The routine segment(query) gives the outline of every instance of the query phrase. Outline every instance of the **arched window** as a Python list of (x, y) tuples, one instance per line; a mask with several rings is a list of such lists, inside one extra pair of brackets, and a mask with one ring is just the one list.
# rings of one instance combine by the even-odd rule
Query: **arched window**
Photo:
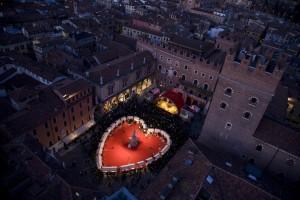
[(195, 79), (193, 82), (193, 85), (197, 86), (198, 84), (198, 80)]
[(252, 115), (251, 112), (247, 111), (243, 113), (243, 118), (249, 120), (250, 119)]
[(221, 102), (220, 104), (220, 108), (223, 110), (225, 110), (227, 108), (228, 104), (224, 102)]
[(177, 75), (177, 71), (174, 71), (173, 74), (175, 77)]
[(227, 96), (231, 97), (233, 92), (232, 88), (229, 87), (225, 89), (224, 94)]
[(225, 126), (225, 129), (230, 130), (231, 130), (232, 126), (232, 123), (231, 122), (227, 122)]
[(208, 90), (208, 84), (206, 82), (203, 86), (204, 91), (205, 90)]
[(256, 146), (256, 150), (260, 152), (262, 151), (262, 144), (261, 146), (260, 144)]
[(256, 97), (250, 97), (249, 100), (249, 104), (253, 106), (256, 106), (258, 103), (258, 98)]
[(185, 80), (185, 75), (182, 75), (181, 80)]

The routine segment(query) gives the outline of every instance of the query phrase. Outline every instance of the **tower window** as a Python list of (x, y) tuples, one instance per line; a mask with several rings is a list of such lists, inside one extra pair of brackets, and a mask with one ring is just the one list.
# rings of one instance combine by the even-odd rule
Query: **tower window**
[(256, 150), (260, 152), (262, 151), (262, 144), (261, 146), (260, 144), (256, 146)]
[(177, 75), (177, 71), (174, 71), (173, 74), (175, 77)]
[(161, 70), (162, 66), (160, 65), (159, 64), (158, 69)]
[(220, 107), (223, 111), (224, 110), (227, 108), (228, 104), (224, 102), (221, 102)]
[(211, 79), (209, 80), (213, 80), (213, 76), (208, 77)]
[(243, 113), (243, 118), (249, 120), (251, 118), (252, 114), (248, 111), (247, 111)]
[(193, 72), (196, 74), (198, 74), (198, 71), (196, 70)]
[(186, 64), (184, 68), (187, 70), (188, 68), (188, 66)]
[(227, 122), (225, 126), (225, 129), (230, 130), (231, 130), (232, 126), (232, 123), (231, 122)]
[(249, 100), (249, 104), (253, 106), (256, 106), (258, 102), (258, 98), (256, 97), (250, 97)]
[(226, 88), (224, 94), (227, 96), (231, 97), (233, 92), (232, 88), (228, 88), (230, 87)]
[(181, 80), (185, 80), (185, 75), (182, 75)]

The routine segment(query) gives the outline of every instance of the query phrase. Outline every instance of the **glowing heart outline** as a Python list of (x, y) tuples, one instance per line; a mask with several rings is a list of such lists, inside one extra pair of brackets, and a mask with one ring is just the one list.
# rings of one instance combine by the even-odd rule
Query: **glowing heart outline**
[[(148, 128), (146, 124), (143, 120), (136, 116), (127, 116), (125, 117), (121, 117), (121, 118), (117, 120), (108, 127), (104, 133), (99, 143), (96, 153), (96, 158), (97, 168), (103, 172), (106, 173), (113, 172), (111, 173), (123, 172), (145, 167), (154, 161), (155, 161), (162, 157), (169, 149), (172, 143), (169, 134), (164, 131), (160, 129), (152, 128)], [(129, 122), (127, 121), (132, 120), (138, 123), (142, 126), (142, 129), (146, 131), (146, 135), (155, 133), (158, 134), (163, 137), (167, 141), (164, 147), (158, 152), (153, 156), (149, 157), (144, 160), (129, 164), (125, 165), (117, 166), (104, 166), (102, 162), (103, 160), (103, 156), (102, 154), (105, 142), (106, 142), (107, 138), (112, 132), (117, 127), (124, 122)]]

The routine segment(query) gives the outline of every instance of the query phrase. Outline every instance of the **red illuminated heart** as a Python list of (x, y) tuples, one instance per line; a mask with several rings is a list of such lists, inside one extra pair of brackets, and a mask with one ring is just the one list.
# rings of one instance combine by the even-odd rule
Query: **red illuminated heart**
[[(104, 134), (98, 147), (97, 154), (97, 165), (100, 170), (104, 172), (119, 172), (128, 171), (139, 168), (143, 168), (152, 162), (158, 159), (166, 153), (170, 147), (171, 143), (171, 140), (168, 134), (164, 131), (157, 129), (147, 128), (147, 127), (144, 121), (137, 117), (127, 116), (129, 117), (124, 117), (118, 120), (109, 127)], [(136, 142), (138, 146), (134, 146)], [(135, 138), (130, 138), (133, 136)]]

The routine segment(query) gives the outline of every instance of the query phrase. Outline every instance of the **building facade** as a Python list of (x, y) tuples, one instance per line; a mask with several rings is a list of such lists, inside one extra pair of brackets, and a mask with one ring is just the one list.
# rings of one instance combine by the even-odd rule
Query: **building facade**
[(94, 94), (93, 87), (87, 82), (83, 80), (75, 80), (65, 79), (40, 90), (34, 94), (35, 98), (30, 101), (28, 101), (26, 106), (23, 105), (23, 110), (11, 116), (3, 122), (6, 131), (17, 138), (24, 133), (31, 134), (46, 148), (54, 150), (58, 150), (63, 147), (84, 132), (94, 124), (93, 110), (94, 106)]
[(157, 60), (157, 65), (158, 71), (157, 75), (158, 85), (164, 88), (169, 88), (178, 87), (183, 93), (186, 104), (191, 105), (195, 104), (198, 105), (205, 105), (211, 97), (217, 82), (219, 72), (222, 66), (225, 53), (214, 48), (213, 44), (202, 44), (202, 48), (196, 44), (197, 48), (190, 43), (173, 39), (171, 39), (167, 44), (157, 45), (148, 40), (138, 40), (137, 45), (137, 50), (140, 51), (146, 50), (150, 51)]
[(155, 67), (155, 61), (151, 53), (147, 51), (135, 53), (125, 56), (102, 65), (100, 65), (86, 72), (86, 78), (90, 80), (95, 84), (96, 88), (96, 92), (98, 103), (101, 107), (101, 111), (107, 112), (117, 107), (119, 103), (124, 102), (134, 95), (141, 95), (147, 91), (155, 85), (154, 73), (156, 68)]

